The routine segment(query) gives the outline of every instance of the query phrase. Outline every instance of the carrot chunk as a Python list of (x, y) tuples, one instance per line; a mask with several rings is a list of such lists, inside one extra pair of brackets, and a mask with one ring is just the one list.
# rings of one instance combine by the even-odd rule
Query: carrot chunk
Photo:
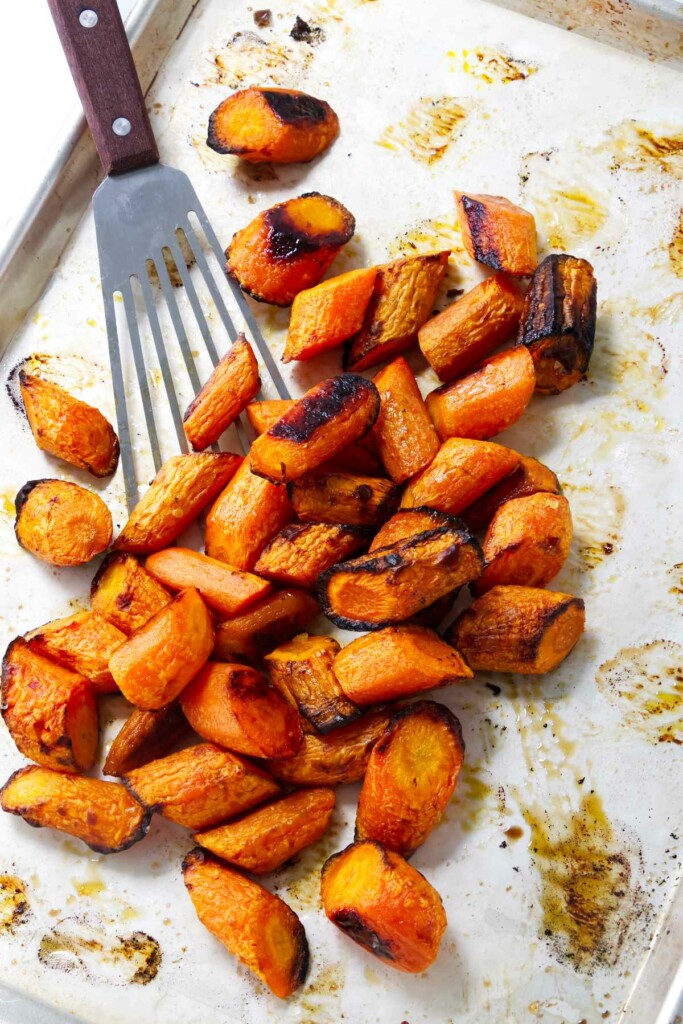
[(541, 492), (556, 494), (561, 494), (561, 489), (557, 476), (546, 466), (531, 457), (519, 455), (519, 464), (517, 468), (468, 507), (463, 514), (463, 519), (472, 531), (486, 528), (499, 508), (506, 502), (513, 499)]
[(377, 267), (349, 271), (298, 293), (293, 302), (288, 334), (282, 360), (286, 362), (309, 359), (340, 344), (361, 330), (365, 313), (373, 291)]
[(533, 275), (538, 262), (535, 220), (532, 214), (502, 197), (482, 194), (467, 194), (456, 191), (455, 195), (459, 221), (465, 247), (472, 258), (496, 270), (502, 270), (517, 276)]
[(425, 507), (400, 509), (388, 521), (384, 523), (376, 534), (369, 548), (369, 553), (385, 547), (392, 547), (399, 542), (416, 536), (421, 533), (433, 530), (445, 525), (456, 525), (454, 518), (434, 509)]
[(409, 365), (403, 357), (399, 357), (377, 374), (374, 381), (380, 396), (380, 411), (372, 431), (384, 466), (393, 483), (401, 483), (427, 466), (439, 450), (439, 440), (433, 423)]
[(178, 702), (173, 702), (155, 710), (133, 709), (110, 746), (103, 768), (103, 774), (113, 776), (121, 776), (134, 769), (162, 757), (191, 730)]
[(15, 533), (19, 544), (41, 560), (56, 566), (72, 566), (84, 564), (105, 550), (111, 542), (113, 526), (110, 511), (98, 495), (74, 483), (53, 479), (28, 481), (15, 497), (16, 516)]
[(134, 556), (122, 553), (112, 553), (105, 558), (91, 584), (90, 598), (93, 611), (100, 614), (123, 633), (129, 635), (137, 630), (171, 600), (171, 594), (147, 572)]
[(369, 538), (367, 531), (359, 527), (337, 524), (312, 522), (292, 524), (283, 528), (264, 549), (255, 567), (256, 572), (266, 578), (282, 584), (304, 587), (309, 589), (313, 587), (319, 574), (337, 562), (342, 561), (366, 546)]
[(112, 654), (126, 639), (126, 635), (97, 612), (85, 611), (66, 618), (55, 620), (26, 634), (25, 638), (31, 650), (87, 678), (98, 693), (115, 692), (117, 688), (109, 670), (108, 661)]
[(215, 368), (207, 381), (186, 411), (184, 417), (184, 427), (187, 438), (196, 450), (202, 450), (217, 441), (220, 436), (233, 422), (258, 392), (260, 387), (259, 368), (251, 346), (242, 333)]
[(305, 522), (324, 522), (356, 527), (371, 527), (379, 524), (391, 515), (398, 505), (400, 494), (399, 488), (385, 479), (361, 476), (356, 474), (337, 472), (320, 472), (307, 475), (288, 485), (288, 493), (292, 504), (299, 518)]
[(265, 659), (270, 677), (274, 685), (293, 698), (300, 712), (318, 732), (325, 733), (347, 724), (360, 716), (361, 712), (344, 694), (333, 671), (334, 658), (340, 649), (339, 643), (331, 637), (302, 634), (269, 653)]
[(175, 547), (149, 555), (145, 564), (148, 572), (172, 591), (178, 591), (195, 586), (207, 605), (221, 617), (228, 617), (239, 614), (270, 591), (272, 585), (258, 576), (229, 566), (222, 562), (190, 549)]
[(451, 438), (443, 443), (431, 464), (407, 485), (401, 503), (403, 507), (427, 506), (457, 517), (472, 503), (502, 479), (515, 470), (519, 462), (517, 453), (494, 443), (462, 438)]

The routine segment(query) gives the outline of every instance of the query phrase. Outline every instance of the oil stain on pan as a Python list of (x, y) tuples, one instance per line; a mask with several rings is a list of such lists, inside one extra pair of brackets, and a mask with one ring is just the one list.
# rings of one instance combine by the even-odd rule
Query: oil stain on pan
[(31, 913), (25, 883), (18, 877), (11, 875), (0, 875), (0, 933), (13, 934), (17, 928), (27, 920)]
[(456, 99), (449, 96), (420, 99), (400, 122), (386, 128), (377, 140), (377, 145), (392, 151), (406, 150), (416, 161), (428, 164), (432, 164), (441, 159), (451, 145), (460, 135), (468, 110)]
[(41, 964), (51, 969), (76, 973), (90, 980), (118, 986), (133, 984), (147, 985), (156, 978), (162, 959), (162, 952), (158, 941), (140, 930), (116, 937), (102, 922), (91, 916), (65, 918), (52, 929), (44, 934), (39, 942), (38, 957)]
[[(525, 61), (517, 59), (503, 52), (488, 48), (480, 47), (462, 51), (462, 70), (487, 84), (506, 84), (527, 79), (539, 69)], [(456, 56), (451, 50), (450, 56)]]
[(622, 648), (614, 657), (600, 665), (596, 677), (596, 683), (603, 696), (622, 713), (625, 723), (651, 741), (657, 743), (683, 744), (683, 645), (670, 640), (656, 640), (638, 646)]

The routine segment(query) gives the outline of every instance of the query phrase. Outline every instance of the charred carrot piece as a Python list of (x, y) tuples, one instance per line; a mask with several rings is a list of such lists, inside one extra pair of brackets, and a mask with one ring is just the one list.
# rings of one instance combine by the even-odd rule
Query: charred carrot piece
[(233, 93), (213, 111), (209, 119), (207, 146), (221, 154), (232, 154), (250, 163), (256, 164), (266, 162), (281, 164), (310, 161), (330, 145), (339, 133), (339, 122), (336, 114), (327, 102), (300, 91), (291, 89), (250, 87)]
[(201, 737), (238, 753), (264, 758), (286, 757), (295, 754), (301, 744), (302, 730), (298, 713), (275, 687), (271, 686), (261, 674), (252, 668), (240, 664), (208, 663), (195, 677), (182, 693), (180, 699), (182, 709), (191, 726)]
[(338, 652), (333, 663), (333, 671), (345, 695), (356, 704), (363, 706), (406, 697), (430, 688), (452, 684), (472, 677), (472, 673), (458, 652), (431, 630), (415, 625), (392, 626), (359, 637)]
[(197, 589), (208, 606), (221, 617), (229, 617), (239, 614), (258, 600), (264, 597), (272, 588), (270, 583), (254, 574), (231, 567), (222, 562), (187, 548), (173, 547), (148, 556), (145, 565), (148, 572), (172, 591), (180, 591), (192, 586)]
[(384, 732), (392, 716), (392, 711), (385, 709), (374, 709), (348, 725), (335, 729), (324, 735), (313, 733), (305, 734), (300, 748), (294, 756), (286, 759), (272, 760), (267, 763), (268, 770), (280, 781), (298, 786), (334, 786), (358, 781), (363, 777), (372, 748)]
[(517, 276), (525, 276), (534, 274), (538, 260), (535, 222), (532, 214), (502, 197), (482, 194), (467, 194), (456, 191), (455, 196), (459, 222), (465, 247), (472, 258), (496, 270), (502, 270)]
[(225, 661), (239, 660), (254, 664), (270, 651), (306, 628), (319, 612), (317, 601), (306, 590), (291, 588), (269, 594), (243, 613), (219, 624), (216, 629), (213, 657)]
[(254, 874), (266, 874), (285, 864), (305, 848), (315, 842), (326, 832), (336, 800), (333, 789), (318, 787), (292, 793), (237, 820), (194, 835), (193, 840), (218, 857)]
[(469, 506), (463, 513), (463, 519), (472, 531), (486, 528), (499, 508), (507, 501), (533, 494), (543, 492), (553, 494), (561, 494), (561, 489), (557, 476), (546, 466), (531, 457), (519, 455), (519, 465), (514, 471), (489, 490), (480, 498)]
[(20, 752), (44, 767), (63, 772), (75, 773), (88, 771), (94, 763), (99, 739), (99, 726), (95, 691), (91, 683), (82, 676), (35, 653), (23, 638), (16, 638), (8, 647), (2, 663), (2, 715), (9, 732)]
[(109, 663), (110, 670), (118, 686), (130, 702), (145, 710), (155, 710), (173, 701), (208, 659), (213, 647), (214, 637), (213, 621), (207, 607), (195, 588), (188, 588), (159, 612), (114, 652)]
[(257, 434), (264, 433), (280, 419), (284, 413), (290, 410), (294, 405), (294, 400), (279, 399), (271, 400), (251, 401), (245, 411), (250, 425)]
[(292, 524), (283, 528), (264, 549), (255, 567), (255, 572), (266, 578), (278, 583), (309, 588), (313, 587), (319, 574), (337, 562), (342, 561), (366, 546), (369, 538), (368, 532), (363, 528), (345, 525), (312, 522)]
[(111, 542), (113, 527), (111, 513), (98, 495), (74, 483), (53, 479), (28, 481), (15, 497), (16, 516), (15, 534), (19, 544), (42, 561), (59, 566), (72, 566), (84, 564), (105, 550)]
[(99, 410), (75, 398), (58, 385), (40, 377), (21, 371), (19, 377), (21, 393), (27, 415), (36, 443), (40, 449), (72, 465), (86, 470), (96, 477), (108, 476), (116, 471), (119, 455), (119, 442), (112, 426)]
[(378, 525), (389, 517), (397, 507), (400, 497), (399, 488), (385, 479), (361, 476), (356, 474), (336, 472), (321, 472), (308, 475), (288, 485), (289, 498), (299, 518), (305, 522), (319, 522), (336, 523), (348, 526), (369, 528)]
[(350, 342), (345, 365), (348, 370), (361, 371), (397, 356), (416, 341), (419, 328), (425, 323), (433, 308), (437, 292), (446, 270), (450, 250), (404, 258), (378, 268), (372, 296), (360, 331)]
[(328, 379), (313, 387), (300, 399), (268, 430), (257, 438), (250, 449), (251, 471), (275, 483), (282, 483), (295, 480), (312, 471), (368, 432), (376, 420), (379, 410), (379, 395), (373, 383), (355, 374), (345, 374)]
[(367, 841), (354, 844), (329, 858), (323, 867), (321, 889), (324, 910), (328, 918), (350, 938), (388, 965), (398, 970), (410, 973), (419, 973), (427, 969), (436, 958), (447, 922), (442, 902), (437, 892), (420, 873), (398, 854), (373, 841)]
[(556, 668), (570, 652), (583, 632), (585, 620), (584, 602), (580, 599), (561, 593), (530, 587), (498, 585), (480, 597), (460, 615), (446, 637), (461, 652), (473, 670), (508, 672), (523, 674), (543, 674)]
[(325, 733), (345, 725), (359, 717), (361, 712), (344, 694), (333, 671), (333, 662), (340, 649), (339, 643), (331, 637), (302, 634), (268, 654), (265, 659), (270, 677), (275, 686), (291, 695), (301, 713), (319, 733)]
[(477, 596), (500, 584), (542, 587), (551, 581), (561, 569), (570, 550), (573, 528), (569, 503), (562, 495), (538, 493), (506, 502), (496, 513), (488, 528), (483, 546), (487, 564), (482, 576), (472, 585)]
[(402, 541), (416, 536), (421, 533), (433, 530), (446, 525), (457, 525), (453, 517), (428, 507), (422, 507), (401, 509), (382, 525), (376, 534), (369, 548), (369, 552), (373, 552), (381, 548), (393, 546)]
[(425, 402), (442, 440), (452, 437), (480, 439), (487, 439), (508, 428), (520, 418), (533, 394), (536, 382), (533, 361), (524, 347), (516, 347), (490, 358), (480, 368), (450, 384), (443, 385), (428, 395)]
[(588, 261), (564, 254), (550, 254), (537, 268), (525, 298), (518, 339), (532, 354), (537, 381), (536, 390), (543, 394), (557, 394), (578, 382), (587, 370), (594, 344), (596, 321), (597, 288), (592, 266)]
[(233, 454), (207, 452), (174, 456), (166, 461), (137, 505), (114, 545), (115, 549), (136, 553), (149, 553), (169, 547), (226, 485), (242, 463), (242, 457)]
[(294, 299), (287, 338), (282, 361), (307, 360), (340, 344), (360, 331), (366, 310), (373, 292), (377, 267), (355, 270), (339, 275), (301, 292)]
[(15, 772), (0, 791), (0, 803), (4, 811), (21, 816), (27, 823), (35, 827), (48, 827), (76, 837), (98, 853), (110, 854), (126, 849), (145, 836), (149, 827), (149, 813), (124, 787), (115, 783), (79, 776), (68, 775), (32, 764)]
[(516, 335), (522, 313), (523, 296), (504, 274), (496, 274), (479, 284), (424, 324), (417, 333), (421, 351), (441, 380), (448, 383), (475, 366), (501, 344)]
[(93, 611), (100, 614), (109, 622), (127, 636), (134, 632), (172, 600), (170, 593), (147, 572), (134, 556), (121, 553), (112, 553), (105, 558), (91, 584), (90, 598)]
[(242, 333), (215, 368), (207, 381), (186, 411), (184, 417), (184, 427), (187, 438), (196, 450), (202, 450), (217, 441), (223, 432), (229, 427), (258, 392), (260, 387), (259, 367), (251, 346)]
[(356, 840), (374, 840), (404, 857), (410, 857), (439, 823), (455, 789), (465, 750), (460, 723), (447, 707), (431, 701), (419, 701), (397, 712), (383, 736), (374, 747), (369, 760), (358, 803), (355, 836)]
[(207, 555), (231, 566), (245, 571), (253, 569), (264, 547), (294, 516), (294, 511), (288, 499), (285, 488), (275, 486), (268, 481), (252, 473), (249, 459), (247, 459), (213, 505), (206, 519), (205, 542)]
[(200, 921), (251, 971), (265, 983), (277, 997), (284, 999), (303, 984), (308, 970), (309, 954), (305, 931), (297, 916), (282, 900), (229, 866), (221, 863), (197, 847), (183, 861), (184, 881)]
[(403, 507), (427, 506), (457, 517), (471, 504), (497, 483), (516, 469), (519, 463), (519, 456), (512, 450), (490, 442), (461, 438), (452, 438), (444, 442), (431, 464), (407, 485), (401, 503)]
[(142, 710), (135, 707), (117, 734), (110, 747), (103, 768), (103, 774), (119, 777), (143, 765), (160, 758), (167, 754), (175, 744), (186, 736), (191, 729), (178, 702), (174, 702), (156, 710)]
[(480, 546), (461, 524), (456, 521), (334, 566), (319, 576), (317, 587), (321, 610), (341, 628), (356, 630), (375, 630), (408, 619), (456, 588), (480, 575), (485, 563)]
[(126, 639), (126, 635), (97, 612), (85, 611), (69, 617), (53, 621), (28, 633), (25, 638), (31, 650), (87, 678), (98, 693), (115, 692), (117, 688), (109, 670), (108, 661), (112, 654)]
[(377, 374), (374, 380), (380, 396), (380, 410), (373, 432), (384, 467), (394, 483), (400, 484), (426, 467), (436, 455), (440, 445), (435, 428), (409, 365), (403, 357), (399, 357)]
[(184, 749), (149, 763), (125, 774), (123, 780), (129, 791), (148, 809), (189, 828), (202, 829), (243, 813), (277, 794), (280, 787), (266, 772), (239, 755), (223, 750), (214, 744), (204, 743)]
[(355, 233), (355, 218), (343, 205), (331, 197), (312, 191), (260, 212), (246, 227), (235, 234), (226, 252), (226, 273), (237, 281), (241, 288), (256, 300), (280, 306), (289, 306), (297, 294), (318, 284), (338, 253)]

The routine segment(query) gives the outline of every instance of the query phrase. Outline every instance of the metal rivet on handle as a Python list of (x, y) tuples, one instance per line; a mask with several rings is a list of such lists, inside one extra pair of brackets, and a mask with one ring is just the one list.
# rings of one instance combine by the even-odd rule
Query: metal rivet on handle
[(131, 131), (132, 126), (129, 120), (124, 117), (119, 117), (114, 120), (112, 127), (113, 132), (118, 136), (127, 136)]
[(92, 28), (96, 26), (98, 22), (98, 15), (93, 9), (84, 9), (79, 16), (79, 21), (82, 27), (87, 28)]

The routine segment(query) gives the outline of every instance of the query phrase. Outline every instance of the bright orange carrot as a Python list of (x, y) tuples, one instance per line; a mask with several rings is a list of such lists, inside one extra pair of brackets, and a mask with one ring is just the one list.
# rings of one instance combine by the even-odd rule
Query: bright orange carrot
[(293, 302), (288, 334), (282, 361), (286, 362), (309, 359), (342, 343), (360, 330), (368, 303), (372, 294), (377, 271), (376, 267), (349, 271), (298, 293)]
[(222, 562), (187, 548), (174, 547), (149, 555), (144, 566), (150, 574), (171, 590), (178, 591), (194, 586), (199, 592), (207, 605), (220, 616), (226, 618), (239, 614), (269, 592), (272, 588), (269, 582), (253, 574), (229, 566)]
[(439, 448), (439, 439), (410, 367), (403, 357), (398, 357), (375, 376), (374, 381), (380, 395), (380, 412), (372, 432), (377, 444), (381, 459), (390, 478), (396, 483), (401, 483), (421, 470), (432, 461)]

